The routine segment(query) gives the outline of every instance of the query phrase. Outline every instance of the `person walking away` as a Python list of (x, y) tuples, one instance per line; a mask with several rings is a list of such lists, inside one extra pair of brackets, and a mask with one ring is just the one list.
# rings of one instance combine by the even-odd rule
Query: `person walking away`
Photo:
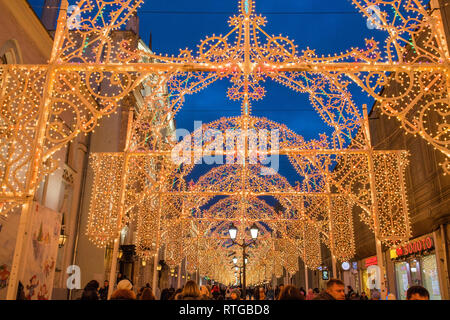
[(283, 283), (282, 285), (281, 283), (278, 287), (277, 285), (277, 288), (275, 292), (275, 299), (278, 300), (280, 294), (284, 287)]
[(176, 289), (178, 290), (174, 291), (173, 295), (167, 300), (178, 300), (178, 296), (181, 294), (182, 290), (183, 289), (178, 288), (180, 289)]
[(315, 296), (313, 292), (313, 290), (314, 289), (310, 288), (309, 287), (308, 292), (306, 296), (306, 300), (313, 300), (313, 299)]
[(214, 285), (212, 289), (212, 296), (216, 301), (218, 297), (218, 296), (222, 295), (220, 293), (219, 287), (216, 285)]
[(360, 300), (359, 294), (355, 292), (352, 292), (348, 300)]
[(302, 287), (298, 290), (304, 295), (302, 296), (306, 297), (306, 292), (304, 288)]
[(107, 300), (108, 293), (109, 287), (109, 281), (107, 280), (104, 281), (104, 285), (103, 287), (99, 289), (99, 295), (101, 300)]
[(231, 288), (227, 288), (226, 290), (225, 297), (226, 299), (230, 299), (231, 298), (231, 294), (232, 290)]
[(295, 287), (291, 285), (286, 285), (280, 293), (278, 300), (305, 300), (305, 298), (301, 291)]
[(201, 300), (201, 293), (199, 288), (196, 282), (192, 280), (188, 280), (190, 281), (187, 281), (182, 291), (178, 296), (178, 300)]
[(99, 285), (98, 281), (94, 280), (91, 280), (85, 287), (84, 289), (81, 297), (80, 300), (99, 300), (100, 297), (99, 296), (98, 291)]
[(312, 300), (345, 300), (345, 285), (341, 280), (337, 279), (331, 279), (327, 282), (327, 286), (326, 290), (321, 293), (315, 298)]
[(370, 300), (379, 300), (381, 299), (381, 295), (380, 291), (379, 291), (376, 289), (374, 289), (373, 291), (372, 289), (371, 296)]
[(353, 288), (349, 285), (347, 287), (347, 294), (346, 296), (347, 300), (350, 300), (350, 298), (353, 292), (354, 292)]
[(318, 288), (314, 288), (313, 290), (314, 298), (318, 296), (320, 293), (319, 289)]
[(136, 295), (132, 290), (124, 289), (116, 289), (118, 290), (114, 291), (112, 295), (110, 300), (136, 300)]
[(169, 300), (170, 296), (170, 293), (168, 288), (164, 288), (161, 292), (160, 300), (162, 301), (163, 300)]
[(117, 284), (122, 280), (124, 280), (125, 279), (123, 274), (122, 274), (119, 272), (117, 276), (116, 283)]
[(255, 288), (255, 300), (266, 300), (266, 296), (264, 287), (260, 286), (260, 287)]
[(267, 295), (267, 300), (274, 300), (274, 292), (273, 288), (269, 285), (269, 287), (268, 287), (266, 295)]
[(16, 297), (16, 300), (26, 300), (25, 297), (24, 287), (21, 281), (19, 281), (18, 285), (18, 289)]
[(368, 300), (368, 298), (365, 291), (362, 291), (360, 298), (360, 300)]
[(144, 287), (144, 290), (143, 290), (139, 300), (156, 300), (154, 295), (151, 289), (146, 287)]

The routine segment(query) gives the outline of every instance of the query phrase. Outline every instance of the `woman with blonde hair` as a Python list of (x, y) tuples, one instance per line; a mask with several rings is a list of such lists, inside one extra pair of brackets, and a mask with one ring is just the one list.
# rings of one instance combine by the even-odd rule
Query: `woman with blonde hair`
[(201, 293), (198, 286), (196, 282), (192, 280), (188, 280), (190, 281), (187, 281), (182, 291), (178, 296), (177, 300), (201, 300)]

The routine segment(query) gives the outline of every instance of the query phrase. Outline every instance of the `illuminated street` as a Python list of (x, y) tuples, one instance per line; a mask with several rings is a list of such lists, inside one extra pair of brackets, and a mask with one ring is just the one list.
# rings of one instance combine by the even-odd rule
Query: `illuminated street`
[[(210, 1), (204, 0), (160, 2), (139, 0), (0, 0), (0, 300), (189, 300), (170, 311), (180, 316), (252, 315), (275, 316), (269, 304), (229, 305), (229, 301), (312, 300), (449, 300), (450, 142), (449, 78), (450, 74), (450, 0), (262, 0)], [(225, 301), (219, 309), (189, 301)]]

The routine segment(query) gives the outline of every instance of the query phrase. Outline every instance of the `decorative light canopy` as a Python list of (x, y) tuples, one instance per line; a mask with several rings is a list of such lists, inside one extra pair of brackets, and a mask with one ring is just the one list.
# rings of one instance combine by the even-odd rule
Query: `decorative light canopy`
[[(80, 24), (75, 26), (66, 15), (68, 3), (63, 0), (49, 65), (0, 65), (0, 176), (0, 214), (4, 215), (22, 205), (26, 213), (41, 179), (56, 168), (55, 152), (81, 133), (91, 132), (103, 117), (115, 112), (131, 92), (145, 88), (144, 105), (133, 113), (123, 154), (93, 154), (94, 181), (87, 232), (91, 240), (100, 246), (106, 246), (116, 239), (123, 226), (137, 219), (138, 254), (145, 260), (164, 244), (168, 245), (169, 261), (173, 267), (186, 257), (188, 271), (202, 270), (217, 279), (232, 281), (228, 257), (229, 237), (236, 239), (248, 230), (264, 244), (250, 249), (250, 279), (257, 283), (269, 271), (279, 276), (283, 266), (291, 273), (298, 269), (298, 255), (310, 269), (321, 264), (320, 247), (324, 243), (340, 261), (349, 260), (354, 253), (352, 209), (357, 208), (361, 219), (373, 230), (377, 239), (389, 245), (399, 244), (411, 237), (404, 178), (407, 161), (405, 152), (376, 150), (371, 146), (367, 115), (351, 100), (350, 83), (355, 83), (376, 100), (377, 107), (386, 115), (396, 117), (406, 132), (420, 136), (444, 154), (443, 171), (449, 173), (449, 55), (439, 11), (427, 9), (422, 0), (352, 0), (353, 4), (364, 15), (372, 19), (369, 8), (376, 5), (381, 9), (377, 26), (388, 34), (383, 51), (374, 40), (366, 40), (366, 48), (353, 48), (344, 53), (325, 57), (310, 49), (299, 51), (293, 41), (283, 36), (271, 36), (263, 30), (268, 20), (256, 14), (254, 1), (242, 0), (239, 4), (240, 14), (229, 19), (231, 31), (224, 36), (211, 36), (202, 41), (197, 54), (185, 49), (175, 58), (138, 50), (132, 40), (120, 40), (116, 33), (139, 8), (144, 0), (79, 0)], [(220, 79), (227, 79), (232, 83), (227, 93), (229, 99), (241, 101), (241, 116), (220, 119), (201, 128), (218, 130), (226, 135), (226, 129), (240, 130), (247, 139), (232, 151), (224, 148), (225, 142), (210, 134), (199, 146), (191, 139), (178, 144), (165, 138), (163, 131), (182, 106), (186, 95), (194, 94)], [(268, 79), (278, 82), (297, 92), (308, 94), (312, 105), (324, 122), (335, 129), (331, 136), (321, 135), (315, 140), (307, 141), (281, 124), (251, 116), (251, 103), (263, 98), (266, 92), (262, 85)], [(212, 154), (234, 160), (233, 164), (215, 168), (195, 181), (187, 181), (198, 157), (193, 147), (181, 163), (174, 163), (170, 157), (176, 146), (196, 147), (204, 154)], [(269, 155), (286, 155), (301, 178), (294, 187), (265, 164)], [(254, 135), (263, 130), (281, 132), (277, 143)], [(216, 207), (224, 210), (213, 213), (206, 208), (218, 196), (227, 197)], [(284, 210), (275, 211), (261, 197), (273, 197)], [(27, 230), (20, 230), (18, 242), (25, 236)]]

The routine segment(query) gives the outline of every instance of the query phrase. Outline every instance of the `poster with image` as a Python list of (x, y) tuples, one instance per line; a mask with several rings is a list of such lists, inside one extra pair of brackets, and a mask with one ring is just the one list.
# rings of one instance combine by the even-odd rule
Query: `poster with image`
[(6, 295), (9, 278), (12, 264), (13, 256), (15, 248), (16, 236), (20, 218), (20, 209), (15, 209), (14, 211), (9, 213), (7, 217), (4, 216), (0, 216), (0, 300), (6, 299)]
[(61, 226), (61, 214), (57, 212), (42, 206), (34, 202), (32, 214), (32, 227), (26, 250), (26, 263), (27, 267), (22, 282), (24, 286), (25, 298), (29, 300), (49, 300), (52, 293), (58, 248), (58, 244)]

